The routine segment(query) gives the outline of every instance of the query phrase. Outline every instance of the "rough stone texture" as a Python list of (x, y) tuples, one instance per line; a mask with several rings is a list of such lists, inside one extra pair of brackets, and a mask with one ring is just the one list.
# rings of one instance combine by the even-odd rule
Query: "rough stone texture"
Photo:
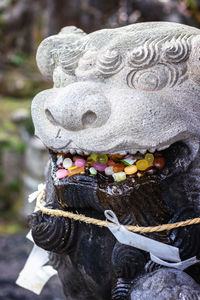
[(187, 299), (196, 300), (200, 299), (200, 292), (199, 285), (197, 285), (193, 279), (186, 274), (178, 270), (172, 269), (161, 269), (156, 271), (155, 271), (150, 274), (146, 275), (138, 280), (133, 284), (133, 288), (131, 292), (130, 299), (133, 300), (172, 300), (177, 299), (183, 300)]
[(64, 28), (59, 34), (45, 39), (39, 47), (37, 54), (37, 62), (42, 73), (54, 81), (54, 88), (41, 92), (35, 97), (32, 107), (32, 114), (37, 134), (48, 148), (66, 151), (70, 149), (98, 152), (111, 152), (162, 149), (179, 140), (190, 141), (195, 155), (198, 147), (196, 141), (198, 135), (199, 117), (199, 70), (200, 66), (199, 57), (200, 31), (195, 28), (173, 23), (142, 23), (116, 29), (105, 29), (86, 35), (80, 30), (73, 27)]
[[(130, 179), (117, 183), (104, 179), (80, 174), (60, 181), (55, 176), (56, 157), (52, 152), (50, 168), (47, 175), (47, 203), (49, 207), (67, 209), (100, 219), (104, 218), (103, 211), (111, 208), (119, 218), (120, 223), (144, 226), (157, 225), (163, 223), (172, 223), (200, 216), (200, 183), (199, 119), (200, 107), (199, 99), (200, 63), (200, 30), (180, 24), (155, 22), (132, 25), (116, 29), (105, 29), (87, 35), (75, 27), (64, 28), (59, 34), (45, 39), (38, 48), (37, 61), (41, 72), (54, 82), (54, 87), (38, 94), (33, 101), (32, 112), (36, 133), (47, 147), (55, 152), (88, 153), (133, 153), (160, 150), (166, 161), (166, 167), (159, 176)], [(193, 280), (200, 284), (200, 263), (185, 270), (193, 279), (180, 272), (171, 270), (155, 271), (159, 266), (150, 267), (152, 263), (148, 253), (118, 243), (107, 229), (62, 218), (57, 218), (37, 212), (30, 217), (33, 237), (38, 246), (51, 252), (50, 261), (57, 270), (64, 288), (64, 293), (68, 300), (86, 299), (107, 300), (126, 300), (132, 287), (131, 299), (153, 299), (166, 300), (167, 294), (174, 300), (187, 298), (193, 300), (199, 299), (199, 287)], [(150, 234), (149, 237), (179, 248), (182, 261), (196, 255), (199, 259), (200, 239), (200, 224), (163, 232)], [(143, 290), (149, 283), (149, 291)], [(159, 288), (161, 292), (158, 297)]]

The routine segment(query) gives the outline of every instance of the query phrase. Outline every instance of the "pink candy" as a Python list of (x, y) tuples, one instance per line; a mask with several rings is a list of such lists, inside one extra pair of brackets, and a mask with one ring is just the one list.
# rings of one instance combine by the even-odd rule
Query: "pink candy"
[(59, 169), (56, 173), (56, 177), (59, 179), (61, 179), (67, 177), (68, 173), (66, 169)]
[(85, 160), (81, 158), (77, 158), (75, 161), (75, 166), (80, 167), (81, 167), (85, 166), (86, 162)]
[(94, 161), (93, 166), (95, 169), (96, 170), (100, 172), (103, 172), (107, 166), (107, 164), (100, 164), (96, 162), (95, 163)]

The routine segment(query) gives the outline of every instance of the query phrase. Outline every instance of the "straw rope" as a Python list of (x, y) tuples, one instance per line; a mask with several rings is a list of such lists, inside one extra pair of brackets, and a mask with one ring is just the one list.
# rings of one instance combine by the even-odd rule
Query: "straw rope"
[[(57, 217), (64, 217), (76, 220), (77, 221), (84, 222), (90, 224), (96, 225), (102, 227), (107, 227), (107, 221), (105, 221), (98, 219), (87, 217), (84, 215), (80, 214), (76, 214), (66, 211), (59, 210), (57, 209), (52, 209), (45, 207), (42, 203), (45, 196), (45, 192), (41, 192), (37, 198), (36, 207), (44, 214), (45, 214)], [(171, 230), (175, 228), (188, 226), (200, 223), (200, 217), (196, 217), (198, 218), (189, 219), (185, 221), (178, 222), (170, 224), (161, 224), (163, 225), (145, 227), (128, 225), (124, 225), (124, 227), (133, 232), (148, 233), (165, 231), (166, 230)]]

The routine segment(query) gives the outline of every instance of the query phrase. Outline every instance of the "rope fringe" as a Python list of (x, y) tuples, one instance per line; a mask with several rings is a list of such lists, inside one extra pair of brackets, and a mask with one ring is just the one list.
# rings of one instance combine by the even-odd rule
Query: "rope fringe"
[[(44, 214), (45, 214), (57, 217), (64, 217), (72, 219), (89, 224), (91, 224), (102, 227), (107, 227), (107, 221), (105, 221), (93, 218), (87, 217), (84, 215), (80, 214), (76, 214), (66, 211), (64, 211), (56, 209), (51, 209), (44, 206), (43, 206), (42, 202), (44, 197), (45, 197), (45, 193), (41, 192), (37, 198), (36, 207)], [(167, 230), (171, 230), (175, 228), (188, 226), (190, 225), (199, 224), (200, 222), (200, 217), (196, 217), (198, 218), (189, 219), (185, 221), (178, 222), (170, 224), (164, 224), (156, 226), (151, 226), (145, 227), (128, 225), (124, 225), (124, 227), (130, 231), (135, 232), (146, 233), (159, 232)]]

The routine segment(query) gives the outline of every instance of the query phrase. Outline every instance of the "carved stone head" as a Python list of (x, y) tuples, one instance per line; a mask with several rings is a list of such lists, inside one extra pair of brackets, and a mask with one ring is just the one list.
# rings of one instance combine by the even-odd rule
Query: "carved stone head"
[(38, 65), (42, 73), (54, 82), (54, 87), (37, 95), (33, 101), (32, 112), (36, 133), (48, 148), (58, 151), (76, 150), (86, 152), (117, 153), (127, 151), (162, 150), (178, 140), (193, 141), (199, 136), (199, 114), (200, 110), (199, 93), (200, 69), (200, 30), (183, 25), (170, 23), (154, 23), (143, 23), (115, 29), (105, 29), (87, 35), (81, 30), (74, 27), (63, 28), (60, 33), (44, 40), (38, 48), (37, 57)]

